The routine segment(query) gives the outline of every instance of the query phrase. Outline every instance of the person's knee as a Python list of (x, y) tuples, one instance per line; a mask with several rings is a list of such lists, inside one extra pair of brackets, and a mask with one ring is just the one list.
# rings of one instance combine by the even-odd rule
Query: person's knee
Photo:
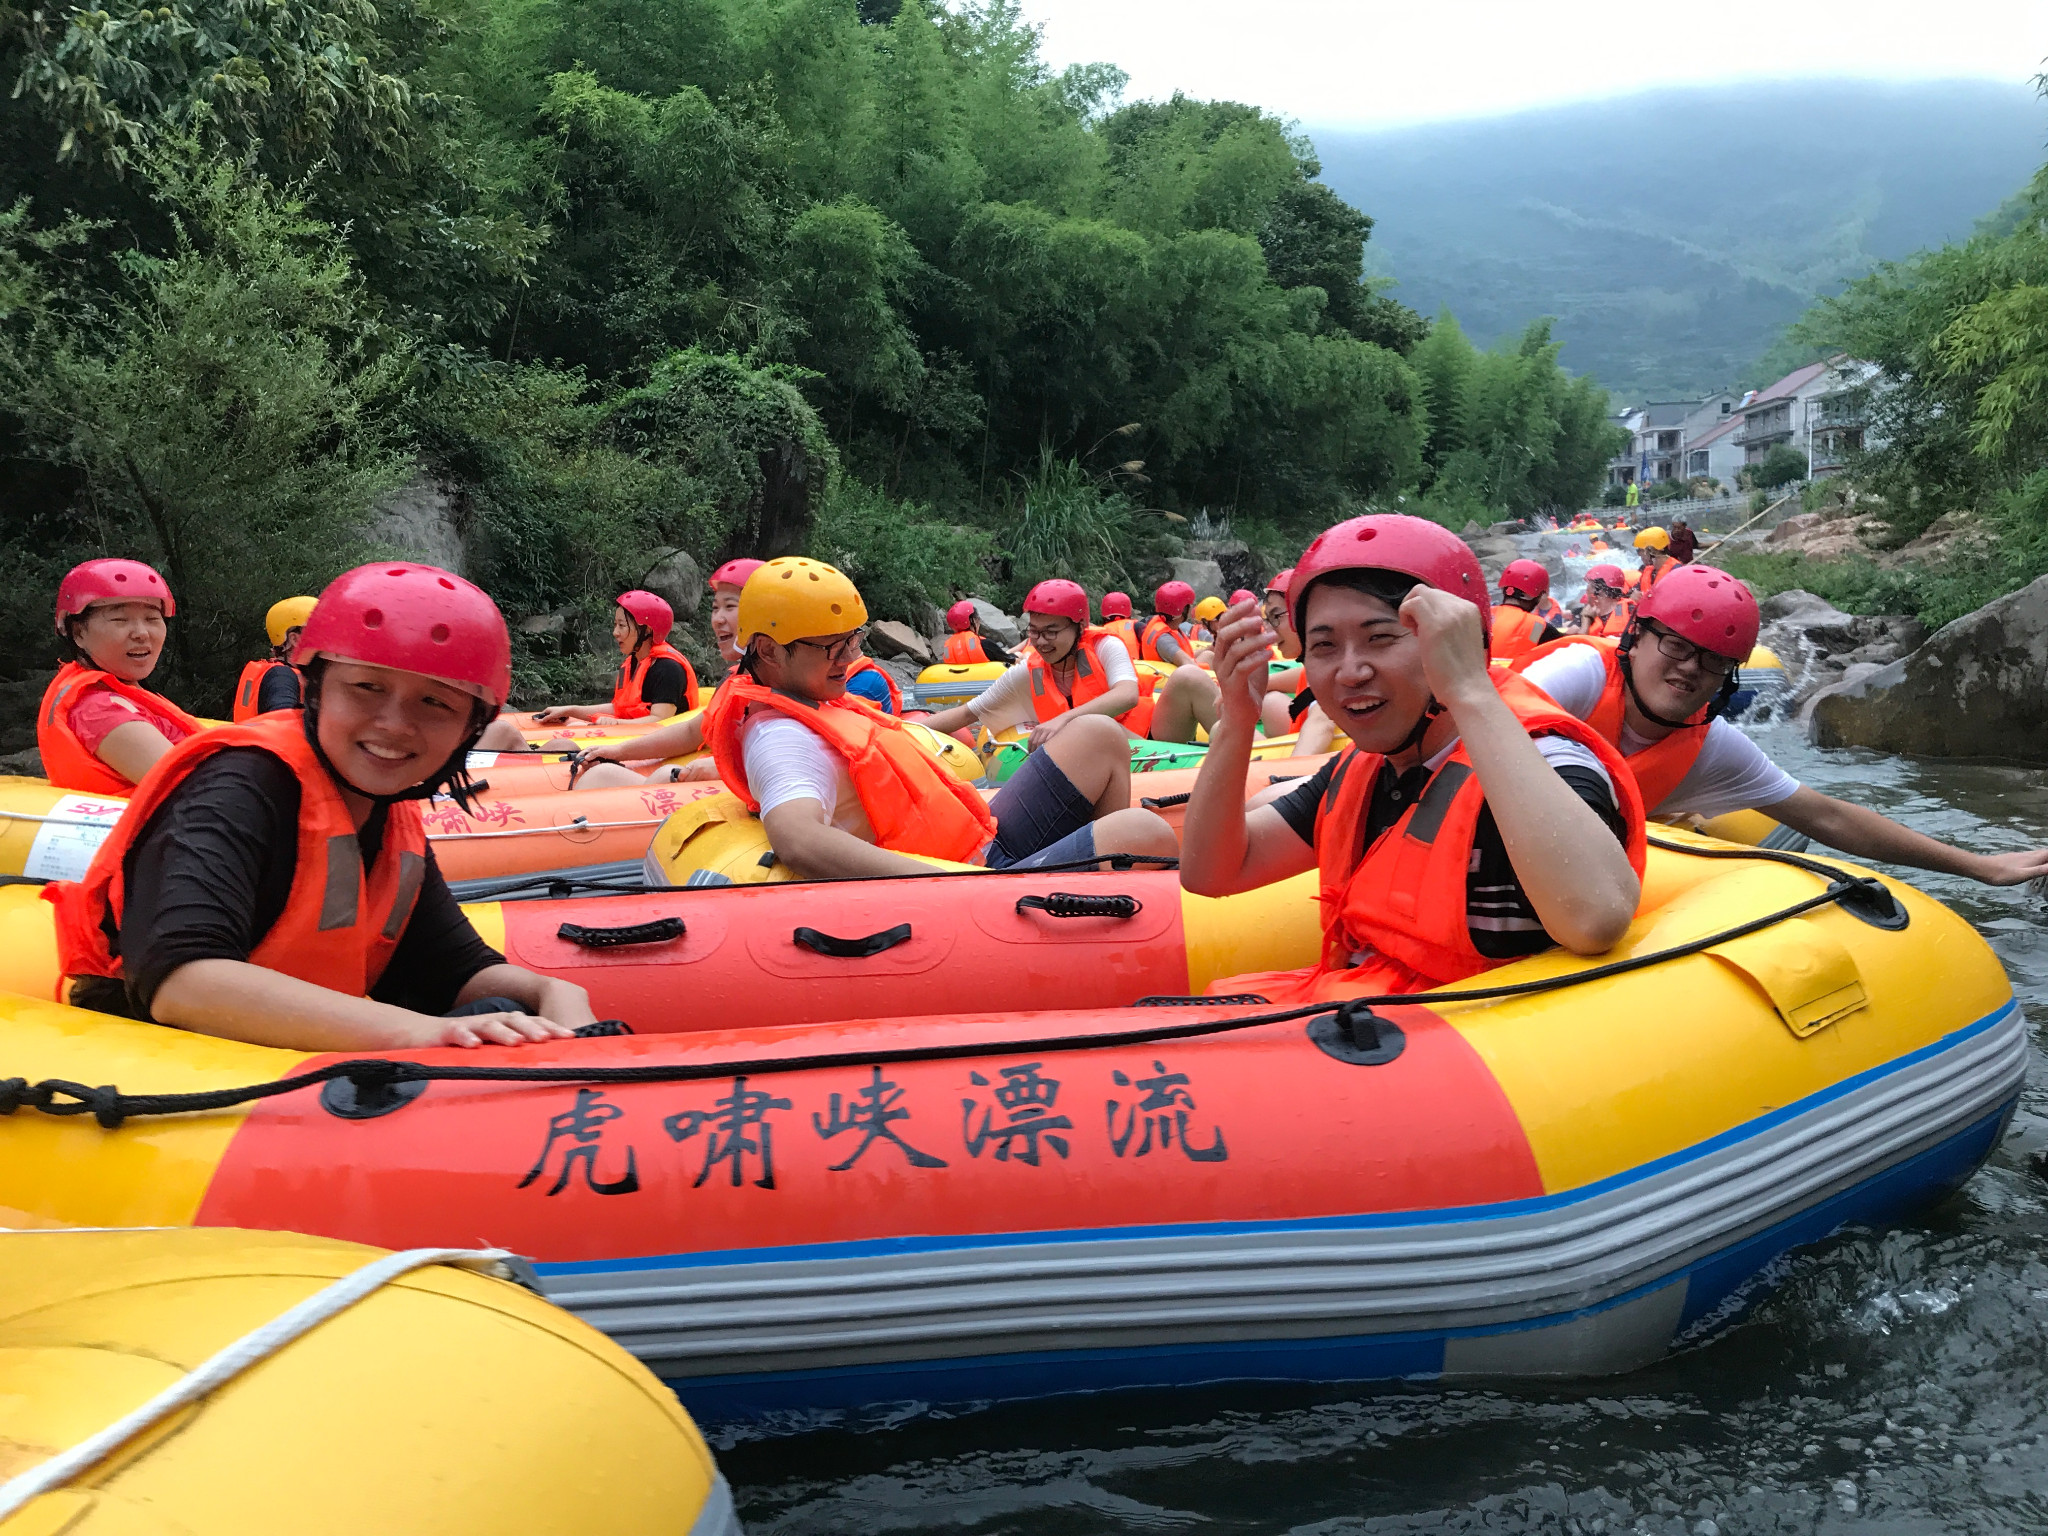
[(578, 776), (575, 785), (576, 789), (592, 789), (640, 786), (645, 782), (640, 774), (619, 764), (613, 763), (597, 763), (583, 770)]
[(1129, 756), (1129, 735), (1115, 719), (1103, 715), (1083, 715), (1075, 718), (1053, 740), (1055, 760), (1061, 763), (1117, 759), (1127, 763)]
[(497, 718), (490, 723), (478, 739), (476, 750), (485, 751), (514, 751), (526, 749), (527, 744), (522, 733), (509, 719)]
[(1178, 844), (1172, 827), (1154, 812), (1138, 808), (1128, 808), (1111, 813), (1095, 823), (1094, 839), (1097, 852), (1138, 854), (1172, 858), (1178, 855)]

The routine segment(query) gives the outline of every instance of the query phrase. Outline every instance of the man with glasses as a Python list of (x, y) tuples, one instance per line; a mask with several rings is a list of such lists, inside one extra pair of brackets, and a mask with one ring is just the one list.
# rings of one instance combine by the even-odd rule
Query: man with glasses
[(1986, 856), (1949, 846), (1870, 810), (1806, 788), (1768, 759), (1754, 741), (1720, 715), (1737, 688), (1739, 664), (1756, 644), (1760, 623), (1756, 602), (1744, 583), (1716, 568), (1697, 564), (1671, 569), (1637, 607), (1628, 628), (1618, 639), (1566, 638), (1529, 654), (1513, 668), (1620, 750), (1637, 780), (1650, 816), (1668, 821), (1754, 809), (1850, 857), (1953, 873), (1993, 885), (2014, 885), (2048, 873), (2048, 849)]
[[(1177, 850), (1172, 828), (1152, 812), (1131, 808), (1128, 736), (1113, 719), (1072, 721), (988, 803), (915, 741), (898, 719), (848, 695), (847, 680), (859, 658), (869, 613), (852, 580), (823, 562), (786, 556), (760, 567), (742, 590), (738, 620), (742, 659), (705, 712), (705, 738), (727, 787), (759, 815), (777, 858), (806, 879), (930, 873), (922, 858), (1011, 869), (1123, 852), (1171, 857)], [(945, 730), (943, 714), (929, 724)]]

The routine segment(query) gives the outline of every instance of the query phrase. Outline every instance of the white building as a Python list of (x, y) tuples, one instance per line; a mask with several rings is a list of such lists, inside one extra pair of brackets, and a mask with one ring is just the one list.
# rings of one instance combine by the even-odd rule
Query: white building
[(1761, 391), (1743, 409), (1744, 426), (1738, 437), (1749, 465), (1760, 461), (1775, 447), (1786, 444), (1802, 454), (1808, 462), (1809, 478), (1819, 478), (1841, 469), (1855, 452), (1866, 446), (1869, 402), (1879, 376), (1877, 365), (1841, 356), (1803, 366)]

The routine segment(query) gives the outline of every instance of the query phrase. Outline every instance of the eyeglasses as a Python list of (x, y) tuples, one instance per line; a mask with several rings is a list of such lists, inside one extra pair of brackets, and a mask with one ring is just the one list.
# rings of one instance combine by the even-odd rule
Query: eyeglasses
[(834, 664), (850, 659), (859, 654), (868, 631), (868, 626), (863, 626), (838, 640), (828, 643), (805, 639), (789, 641), (790, 646), (800, 646), (820, 650), (829, 662)]
[(1668, 659), (1679, 661), (1694, 660), (1703, 674), (1715, 677), (1724, 677), (1738, 665), (1735, 659), (1694, 644), (1677, 635), (1662, 630), (1646, 628), (1646, 632), (1655, 640), (1659, 652)]

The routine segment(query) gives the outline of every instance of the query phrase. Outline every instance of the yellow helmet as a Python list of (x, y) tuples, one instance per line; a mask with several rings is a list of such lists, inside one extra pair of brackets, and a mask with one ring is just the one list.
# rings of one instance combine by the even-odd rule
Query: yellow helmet
[(1669, 536), (1662, 526), (1650, 526), (1639, 531), (1634, 538), (1634, 546), (1638, 549), (1650, 549), (1663, 550), (1668, 548)]
[(1204, 623), (1212, 623), (1225, 612), (1227, 605), (1221, 597), (1212, 595), (1203, 599), (1195, 605), (1192, 611), (1194, 618)]
[(765, 635), (781, 644), (819, 636), (839, 634), (855, 629), (868, 622), (868, 611), (853, 581), (830, 564), (799, 557), (782, 557), (768, 561), (749, 576), (741, 592), (737, 617), (738, 643), (745, 648), (755, 635)]
[(316, 599), (310, 596), (295, 596), (278, 601), (269, 608), (265, 617), (265, 626), (271, 645), (275, 647), (283, 645), (290, 630), (304, 627), (315, 607)]

